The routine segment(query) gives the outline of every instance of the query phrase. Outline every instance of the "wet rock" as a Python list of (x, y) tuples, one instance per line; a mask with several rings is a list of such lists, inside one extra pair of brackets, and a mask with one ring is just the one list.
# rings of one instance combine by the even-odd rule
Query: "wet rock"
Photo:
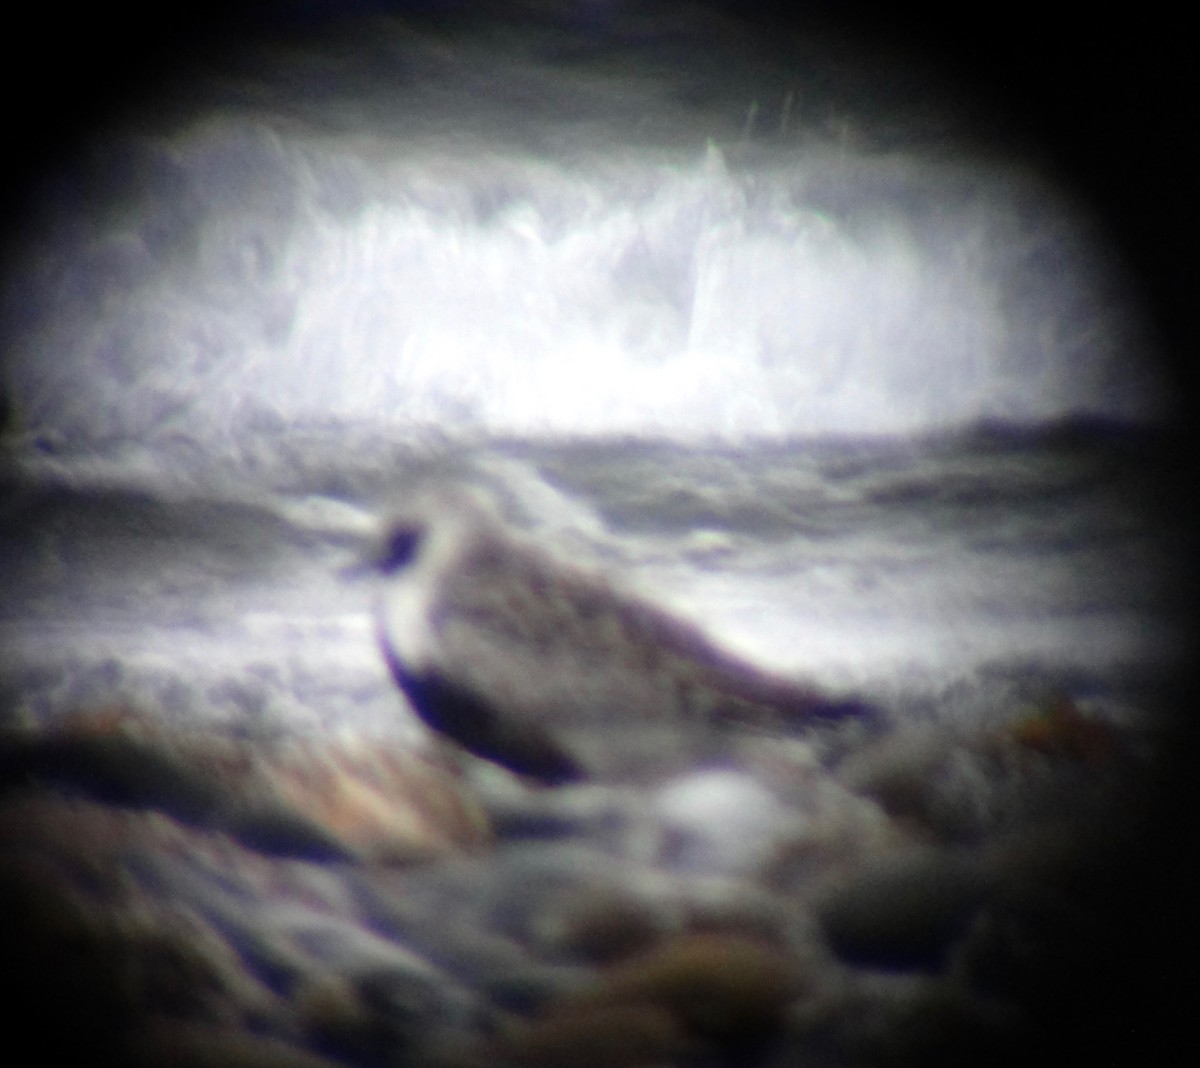
[(281, 746), (264, 758), (263, 775), (283, 801), (324, 827), (361, 856), (372, 860), (395, 861), (427, 857), (459, 848), (476, 848), (488, 842), (489, 830), (481, 808), (446, 769), (415, 752), (403, 750), (360, 737), (348, 736), (328, 741), (312, 739)]
[(737, 938), (765, 945), (813, 948), (821, 948), (824, 944), (809, 910), (795, 899), (779, 897), (767, 890), (732, 880), (694, 880), (682, 890), (680, 896), (681, 930)]
[(656, 877), (651, 870), (627, 863), (622, 871), (615, 870), (610, 855), (580, 846), (546, 849), (527, 845), (497, 853), (490, 866), (490, 885), (483, 922), (491, 930), (507, 935), (541, 957), (567, 961), (596, 961), (617, 958), (655, 940), (675, 923), (677, 909), (645, 883)]
[(954, 941), (963, 935), (989, 888), (990, 880), (976, 859), (965, 851), (931, 847), (894, 850), (868, 859), (846, 871), (829, 875), (814, 890), (810, 902), (834, 951), (846, 961), (891, 968), (938, 968)]
[(531, 788), (511, 775), (485, 765), (469, 769), (469, 783), (484, 807), (497, 840), (504, 842), (534, 841), (548, 843), (566, 841), (618, 842), (625, 839), (643, 816), (643, 809), (628, 791), (608, 785), (586, 783), (550, 790)]
[(10, 789), (46, 783), (66, 785), (107, 803), (135, 807), (157, 807), (182, 819), (201, 822), (214, 819), (221, 805), (221, 779), (223, 772), (212, 759), (207, 767), (156, 743), (156, 731), (123, 710), (107, 710), (103, 713), (77, 717), (48, 732), (23, 731), (0, 739), (0, 786)]
[[(490, 952), (499, 952), (503, 966), (513, 966), (518, 949), (510, 939), (496, 937), (491, 931), (481, 930), (476, 915), (477, 909), (470, 897), (472, 884), (477, 887), (484, 874), (474, 865), (428, 867), (400, 874), (384, 869), (349, 870), (344, 873), (362, 907), (366, 922), (374, 929), (387, 937), (413, 947), (427, 959), (451, 970), (468, 969)], [(428, 921), (434, 914), (439, 919), (435, 925)]]
[(304, 978), (293, 987), (291, 998), (300, 1028), (318, 1048), (352, 1056), (372, 1044), (370, 1036), (373, 1020), (359, 990), (354, 983), (340, 976), (326, 975)]
[(481, 1015), (464, 1011), (463, 994), (402, 971), (380, 968), (349, 979), (328, 974), (304, 983), (293, 995), (302, 1031), (320, 1052), (357, 1064), (424, 1063), (425, 1050), (450, 1036), (471, 1033), (483, 1024)]
[(814, 996), (794, 1005), (788, 1015), (786, 1029), (792, 1040), (781, 1045), (781, 1056), (766, 1061), (762, 1068), (788, 1068), (811, 1061), (796, 1051), (810, 1052), (812, 1064), (863, 1065), (875, 1068), (932, 1068), (951, 1065), (994, 1066), (1013, 1065), (1020, 1020), (1009, 1008), (976, 998), (944, 979), (919, 973), (881, 973), (861, 972), (844, 975)]
[[(461, 780), (439, 765), (378, 747), (365, 737), (247, 739), (224, 731), (167, 730), (116, 710), (49, 731), (29, 729), (0, 753), (0, 913), (31, 918), (23, 931), (0, 930), (7, 962), (25, 977), (47, 964), (16, 1001), (41, 1048), (58, 1052), (54, 1030), (68, 1018), (95, 1041), (95, 1062), (135, 1041), (146, 1063), (319, 1066), (412, 1064), (427, 1068), (524, 1066), (913, 1065), (980, 1062), (983, 1054), (1011, 1054), (1032, 1028), (1089, 1027), (1095, 1005), (1112, 1017), (1141, 972), (1114, 965), (1114, 928), (1130, 918), (1113, 873), (1139, 886), (1143, 868), (1130, 862), (1144, 824), (1125, 810), (1137, 792), (1110, 793), (1120, 762), (1077, 747), (1074, 722), (1019, 722), (1013, 732), (878, 738), (831, 770), (807, 744), (748, 744), (736, 770), (699, 769), (666, 782), (537, 792), (507, 781), (494, 790), (493, 811), (534, 813), (523, 831), (492, 840)], [(1080, 963), (1095, 978), (1077, 982)], [(1092, 779), (1107, 791), (1091, 800)]]
[(229, 1027), (285, 1027), (289, 1012), (282, 1000), (247, 972), (237, 954), (219, 932), (180, 902), (149, 897), (120, 868), (121, 845), (149, 821), (144, 815), (99, 811), (92, 802), (37, 798), (6, 810), (0, 837), (0, 932), (9, 976), (18, 976), (16, 1000), (10, 995), (2, 1008), (12, 1011), (17, 1033), (27, 1033), (38, 1042), (39, 1055), (53, 1063), (52, 1051), (80, 1044), (90, 1046), (89, 1057), (102, 1062), (142, 1020), (158, 1017), (198, 1020)]
[(170, 1020), (158, 1020), (143, 1027), (128, 1042), (122, 1063), (131, 1068), (153, 1068), (168, 1064), (175, 1068), (336, 1068), (336, 1062), (282, 1040), (259, 1036), (242, 1031)]
[(464, 786), (447, 768), (414, 751), (352, 733), (330, 738), (248, 738), (217, 730), (203, 731), (168, 727), (135, 710), (118, 706), (73, 716), (50, 730), (9, 736), (0, 745), (0, 789), (47, 783), (78, 790), (110, 804), (159, 810), (197, 826), (229, 831), (258, 851), (318, 859), (410, 860), (479, 847), (491, 840), (486, 817)]
[(913, 818), (923, 822), (929, 818), (935, 778), (941, 765), (954, 750), (954, 740), (942, 725), (921, 724), (884, 735), (845, 759), (837, 769), (838, 778), (852, 791), (876, 799), (892, 816)]
[(1068, 695), (1059, 695), (1042, 706), (1032, 709), (1008, 729), (1008, 737), (1019, 746), (1030, 750), (1098, 766), (1113, 762), (1123, 747), (1124, 741), (1114, 726), (1096, 716), (1085, 714)]
[(719, 1043), (751, 1042), (770, 1034), (779, 1024), (784, 1008), (797, 991), (797, 975), (787, 957), (766, 945), (749, 939), (715, 934), (691, 933), (677, 936), (645, 952), (604, 970), (594, 984), (557, 1003), (550, 1011), (555, 1016), (606, 1007), (652, 1007), (666, 1012), (691, 1036)]
[(651, 945), (663, 935), (665, 924), (661, 912), (634, 895), (615, 887), (597, 887), (578, 891), (562, 902), (556, 910), (543, 915), (540, 923), (542, 944), (555, 953), (579, 960), (600, 964), (626, 957)]
[(513, 1026), (508, 1032), (483, 1046), (459, 1062), (464, 1067), (501, 1065), (507, 1068), (637, 1068), (676, 1063), (693, 1045), (681, 1031), (678, 1021), (670, 1012), (651, 1004), (617, 1004), (580, 1007), (531, 1022)]
[(846, 758), (835, 771), (840, 781), (853, 791), (877, 802), (893, 817), (917, 833), (945, 842), (974, 843), (1033, 821), (1075, 812), (1086, 820), (1136, 782), (1138, 769), (1130, 739), (1097, 712), (1083, 711), (1068, 698), (1058, 697), (1040, 704), (1018, 708), (1003, 707), (991, 711), (986, 722), (972, 728), (944, 723), (921, 723), (896, 730)]
[(469, 987), (496, 1006), (522, 1015), (536, 1012), (550, 999), (577, 985), (585, 973), (582, 968), (544, 962), (480, 914), (480, 899), (492, 873), (475, 858), (463, 858), (451, 863), (403, 872), (385, 869), (346, 872), (364, 909), (364, 922), (374, 930), (406, 946), (463, 987)]
[(1046, 800), (1047, 788), (1054, 788), (1052, 772), (1013, 758), (1018, 748), (1011, 740), (984, 730), (955, 731), (942, 724), (921, 724), (889, 735), (844, 761), (837, 775), (854, 791), (877, 800), (889, 814), (922, 836), (948, 843), (974, 843), (1008, 825), (1016, 825)]
[(670, 865), (688, 870), (735, 874), (756, 870), (772, 858), (781, 841), (800, 830), (800, 820), (777, 800), (772, 793), (745, 773), (729, 770), (703, 770), (675, 779), (659, 790), (653, 800), (653, 811), (661, 826), (663, 859)]

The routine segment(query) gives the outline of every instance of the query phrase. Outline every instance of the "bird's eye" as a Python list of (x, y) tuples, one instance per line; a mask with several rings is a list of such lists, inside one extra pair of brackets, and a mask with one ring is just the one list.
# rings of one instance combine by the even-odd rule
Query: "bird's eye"
[(416, 555), (421, 538), (421, 530), (404, 527), (398, 529), (391, 534), (376, 565), (383, 574), (389, 575), (408, 565)]

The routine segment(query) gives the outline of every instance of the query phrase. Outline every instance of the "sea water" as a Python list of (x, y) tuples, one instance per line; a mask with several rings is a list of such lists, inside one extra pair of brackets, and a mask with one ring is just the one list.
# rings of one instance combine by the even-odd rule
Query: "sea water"
[[(39, 710), (91, 696), (103, 679), (169, 689), (184, 706), (312, 718), (393, 717), (360, 592), (332, 577), (411, 482), (438, 470), (484, 478), (544, 535), (574, 532), (597, 556), (750, 657), (836, 686), (973, 675), (996, 663), (1105, 675), (1171, 657), (1172, 559), (1180, 536), (1151, 432), (1169, 413), (1140, 311), (1094, 222), (1021, 157), (971, 150), (969, 116), (873, 97), (851, 109), (801, 65), (732, 58), (715, 69), (704, 25), (669, 35), (680, 53), (649, 68), (571, 22), (549, 18), (523, 35), (462, 34), (453, 47), (401, 20), (345, 29), (349, 40), (281, 49), (190, 88), (189, 104), (152, 123), (112, 127), (87, 161), (48, 184), (43, 223), (5, 274), (10, 426), (5, 448), (7, 575), (3, 607), (6, 660)], [(846, 58), (835, 73), (864, 94), (871, 76)], [(576, 63), (554, 58), (569, 41), (585, 49)]]
[(1023, 675), (1085, 693), (1168, 679), (1183, 649), (1177, 626), (1188, 608), (1172, 562), (1185, 546), (1184, 518), (1154, 465), (1169, 466), (1154, 438), (1085, 430), (1020, 434), (1009, 430), (902, 441), (822, 441), (700, 446), (629, 439), (618, 442), (475, 442), (468, 451), (362, 470), (348, 457), (336, 492), (324, 467), (292, 487), (236, 496), (149, 482), (90, 481), (59, 465), (10, 484), (3, 628), (10, 682), (39, 717), (126, 694), (178, 715), (259, 716), (306, 729), (342, 722), (389, 727), (409, 715), (385, 676), (373, 637), (370, 585), (345, 579), (344, 569), (371, 553), (376, 518), (439, 470), (484, 482), (538, 536), (700, 624), (722, 643), (767, 667), (833, 688), (889, 696)]

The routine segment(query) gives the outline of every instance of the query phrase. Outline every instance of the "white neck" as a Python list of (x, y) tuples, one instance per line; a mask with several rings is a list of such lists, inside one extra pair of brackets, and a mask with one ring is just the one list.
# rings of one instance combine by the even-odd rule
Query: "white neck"
[(376, 612), (382, 634), (396, 655), (408, 668), (418, 671), (427, 666), (436, 649), (436, 638), (431, 618), (443, 583), (451, 580), (451, 573), (465, 551), (470, 540), (477, 535), (479, 516), (456, 510), (436, 517), (430, 525), (416, 557), (411, 564), (385, 580), (378, 598)]

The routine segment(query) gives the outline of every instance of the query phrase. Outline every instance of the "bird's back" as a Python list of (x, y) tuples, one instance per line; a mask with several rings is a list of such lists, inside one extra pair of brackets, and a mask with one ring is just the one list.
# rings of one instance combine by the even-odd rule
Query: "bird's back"
[(431, 621), (443, 653), (445, 667), (472, 688), (492, 694), (495, 701), (537, 721), (567, 724), (683, 722), (699, 723), (742, 722), (779, 725), (839, 714), (843, 704), (722, 650), (700, 628), (673, 615), (641, 597), (619, 589), (603, 577), (567, 567), (524, 547), (489, 544), (471, 558), (431, 607)]

